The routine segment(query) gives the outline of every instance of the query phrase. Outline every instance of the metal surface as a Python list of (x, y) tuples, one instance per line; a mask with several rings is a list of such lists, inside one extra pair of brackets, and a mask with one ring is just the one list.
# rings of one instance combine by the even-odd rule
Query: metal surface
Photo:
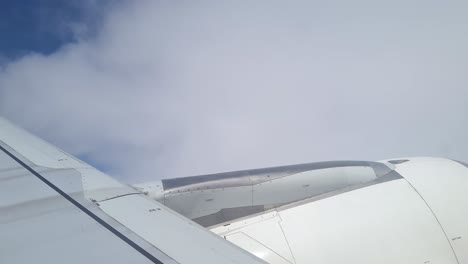
[[(309, 263), (438, 263), (468, 264), (468, 239), (468, 197), (465, 192), (468, 187), (468, 170), (465, 164), (441, 158), (407, 158), (405, 162), (396, 163), (393, 171), (372, 181), (289, 204), (266, 212), (255, 214), (211, 227), (213, 232), (229, 240), (231, 235), (241, 233), (246, 235), (230, 241), (248, 249), (252, 240), (264, 243), (286, 239), (287, 244), (279, 245), (273, 250), (277, 253), (290, 251), (296, 264)], [(278, 223), (282, 232), (272, 235), (273, 223)], [(269, 263), (283, 263), (274, 260)]]
[[(283, 208), (283, 210), (273, 211), (217, 226), (212, 229), (213, 232), (242, 247), (252, 239), (261, 243), (273, 243), (270, 241), (286, 241), (286, 243), (273, 244), (270, 248), (279, 254), (285, 255), (290, 251), (294, 264), (322, 263), (360, 263), (364, 264), (383, 263), (433, 263), (456, 264), (456, 259), (439, 225), (422, 199), (403, 178), (372, 185), (318, 200), (309, 200), (305, 203)], [(249, 238), (230, 240), (231, 234), (243, 233)], [(280, 232), (272, 232), (276, 223)], [(269, 263), (283, 263), (273, 261)]]
[[(409, 158), (379, 162), (324, 162), (208, 175), (179, 179), (158, 181), (133, 187), (124, 185), (104, 174), (0, 118), (0, 263), (227, 263), (279, 263), (283, 264), (322, 263), (421, 263), (468, 264), (468, 167), (466, 163), (437, 158)], [(182, 215), (193, 218), (205, 226), (214, 225), (211, 229), (215, 235)]]
[(287, 209), (295, 207), (300, 205), (309, 203), (317, 201), (339, 195), (356, 190), (363, 188), (396, 180), (403, 179), (401, 175), (394, 171), (392, 171), (385, 175), (370, 181), (354, 185), (344, 188), (329, 192), (316, 196), (295, 202), (284, 205), (277, 208), (277, 211), (287, 210)]
[(249, 206), (229, 208), (225, 208), (215, 213), (199, 217), (192, 220), (201, 225), (206, 227), (213, 226), (218, 224), (247, 216), (252, 215), (268, 210), (264, 205), (260, 205), (256, 206)]
[(438, 158), (415, 158), (408, 162), (397, 166), (396, 170), (409, 182), (431, 210), (441, 227), (444, 231), (447, 239), (460, 263), (468, 263), (468, 197), (467, 193), (468, 187), (468, 169), (457, 162), (450, 160)]
[(216, 264), (220, 263), (233, 264), (238, 264), (251, 263), (260, 264), (264, 263), (262, 260), (247, 252), (229, 243), (225, 240), (209, 232), (205, 229), (174, 212), (161, 204), (157, 204), (142, 195), (128, 195), (104, 201), (99, 203), (102, 210), (136, 234), (144, 239), (164, 252), (176, 261), (180, 263), (199, 263)]
[(348, 167), (371, 167), (375, 172), (376, 177), (384, 175), (391, 170), (383, 164), (378, 162), (360, 161), (326, 161), (321, 162), (301, 164), (275, 167), (229, 172), (205, 175), (168, 179), (162, 180), (163, 188), (166, 193), (183, 192), (198, 190), (202, 190), (243, 186), (248, 186), (273, 180), (290, 175), (296, 174), (301, 172), (331, 168)]
[(409, 161), (408, 159), (399, 159), (397, 160), (389, 160), (388, 162), (392, 164), (399, 164)]
[(321, 162), (233, 172), (192, 177), (171, 179), (136, 185), (135, 187), (146, 194), (185, 216), (206, 227), (264, 211), (298, 201), (373, 181), (386, 175), (392, 171), (386, 164), (377, 162), (357, 161), (336, 161), (332, 162)]

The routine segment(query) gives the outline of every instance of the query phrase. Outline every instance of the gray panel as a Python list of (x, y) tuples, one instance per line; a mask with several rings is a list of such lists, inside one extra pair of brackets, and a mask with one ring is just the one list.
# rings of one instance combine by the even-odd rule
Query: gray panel
[(378, 184), (381, 184), (390, 181), (404, 179), (401, 175), (395, 171), (391, 171), (385, 175), (377, 178), (371, 181), (351, 186), (330, 192), (310, 198), (306, 199), (296, 202), (288, 204), (278, 208), (279, 211), (284, 210), (288, 208), (295, 207), (299, 205), (308, 203), (320, 200), (338, 195), (349, 192)]
[(399, 164), (409, 161), (408, 159), (400, 159), (398, 160), (389, 160), (388, 162), (392, 164)]
[[(384, 163), (374, 163), (360, 162), (347, 163), (343, 162), (321, 163), (310, 166), (293, 165), (288, 167), (302, 169), (307, 168), (308, 170), (297, 173), (289, 174), (292, 170), (283, 171), (287, 175), (282, 177), (270, 178), (266, 181), (246, 186), (217, 187), (225, 181), (234, 184), (233, 178), (218, 179), (216, 184), (209, 182), (202, 183), (207, 189), (196, 189), (197, 184), (190, 185), (167, 192), (164, 196), (164, 203), (174, 210), (206, 227), (274, 208), (309, 198), (319, 196), (348, 188), (365, 184), (373, 184), (387, 180), (392, 171)], [(351, 164), (367, 166), (338, 166)], [(261, 173), (270, 169), (262, 169)]]
[(250, 215), (265, 211), (265, 207), (262, 205), (258, 206), (249, 206), (233, 208), (227, 208), (223, 209), (216, 213), (197, 218), (191, 220), (205, 227), (212, 226), (221, 223), (244, 217)]
[(461, 161), (455, 160), (452, 160), (459, 163), (464, 166), (468, 168), (468, 163), (466, 163)]
[(334, 168), (314, 170), (307, 171), (253, 186), (253, 201), (255, 205), (261, 204), (270, 205), (285, 204), (330, 192), (376, 179), (374, 172), (370, 167), (335, 167)]
[(224, 188), (236, 186), (246, 186), (260, 183), (302, 172), (307, 171), (331, 168), (359, 166), (364, 167), (372, 167), (377, 177), (384, 175), (390, 171), (390, 170), (385, 164), (377, 162), (361, 161), (327, 161), (325, 162), (321, 162), (293, 165), (247, 170), (195, 176), (167, 179), (162, 180), (164, 190), (167, 192), (183, 192), (197, 190), (202, 190), (220, 188)]
[[(344, 188), (319, 195), (314, 197), (308, 198), (290, 203), (277, 205), (275, 208), (267, 209), (241, 217), (218, 222), (209, 226), (211, 227), (227, 224), (232, 220), (239, 221), (243, 219), (251, 218), (255, 216), (264, 214), (270, 211), (281, 211), (285, 210), (305, 204), (335, 196), (374, 185), (396, 180), (401, 180), (404, 178), (395, 171), (390, 171), (389, 173), (373, 180), (365, 183), (358, 184)], [(216, 222), (210, 216), (206, 217), (213, 222), (209, 222), (212, 223)], [(260, 209), (260, 207), (256, 207), (255, 209)]]
[[(143, 255), (68, 201), (0, 150), (0, 263), (7, 263), (154, 263)], [(57, 170), (35, 167), (40, 174), (55, 185), (60, 188), (86, 208), (121, 232), (138, 245), (165, 263), (176, 263), (157, 249), (140, 238), (102, 212), (95, 204), (87, 200), (83, 195), (80, 173), (71, 169)], [(2, 144), (5, 149), (17, 155), (14, 151)]]

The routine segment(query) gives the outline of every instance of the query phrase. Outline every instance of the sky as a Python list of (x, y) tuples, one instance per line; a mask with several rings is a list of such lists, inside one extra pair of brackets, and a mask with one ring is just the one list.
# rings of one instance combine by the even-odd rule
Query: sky
[(89, 0), (71, 4), (64, 0), (2, 3), (0, 15), (0, 114), (64, 150), (86, 161), (124, 182), (134, 183), (165, 178), (328, 160), (375, 160), (413, 156), (438, 156), (467, 161), (468, 104), (468, 1), (260, 1), (95, 1)]

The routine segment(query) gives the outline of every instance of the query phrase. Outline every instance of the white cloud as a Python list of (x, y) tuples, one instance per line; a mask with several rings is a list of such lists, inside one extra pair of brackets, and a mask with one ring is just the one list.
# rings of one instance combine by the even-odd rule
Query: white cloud
[(133, 1), (110, 8), (95, 37), (64, 46), (54, 54), (47, 56), (32, 54), (7, 64), (0, 74), (0, 113), (75, 155), (84, 156), (108, 169), (110, 173), (128, 182), (248, 168), (335, 159), (380, 159), (401, 156), (421, 155), (444, 156), (468, 161), (468, 146), (464, 136), (467, 130), (468, 76), (465, 71), (468, 65), (468, 19), (465, 14), (466, 5), (445, 2), (409, 4), (405, 1), (382, 4), (373, 2), (315, 2), (251, 1), (239, 2), (199, 1), (195, 2)]

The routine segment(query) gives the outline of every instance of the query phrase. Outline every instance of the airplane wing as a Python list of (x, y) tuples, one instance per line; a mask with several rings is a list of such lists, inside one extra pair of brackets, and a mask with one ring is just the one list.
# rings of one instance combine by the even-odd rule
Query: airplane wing
[(382, 161), (329, 161), (161, 180), (129, 186), (122, 184), (101, 172), (0, 118), (0, 263), (209, 263), (259, 263), (286, 264), (331, 263), (383, 263), (468, 264), (468, 164), (452, 160), (439, 158), (407, 158)]
[(144, 195), (133, 187), (122, 184), (96, 169), (15, 126), (5, 119), (0, 118), (0, 263), (187, 263), (266, 263), (259, 258), (222, 238), (160, 203)]

